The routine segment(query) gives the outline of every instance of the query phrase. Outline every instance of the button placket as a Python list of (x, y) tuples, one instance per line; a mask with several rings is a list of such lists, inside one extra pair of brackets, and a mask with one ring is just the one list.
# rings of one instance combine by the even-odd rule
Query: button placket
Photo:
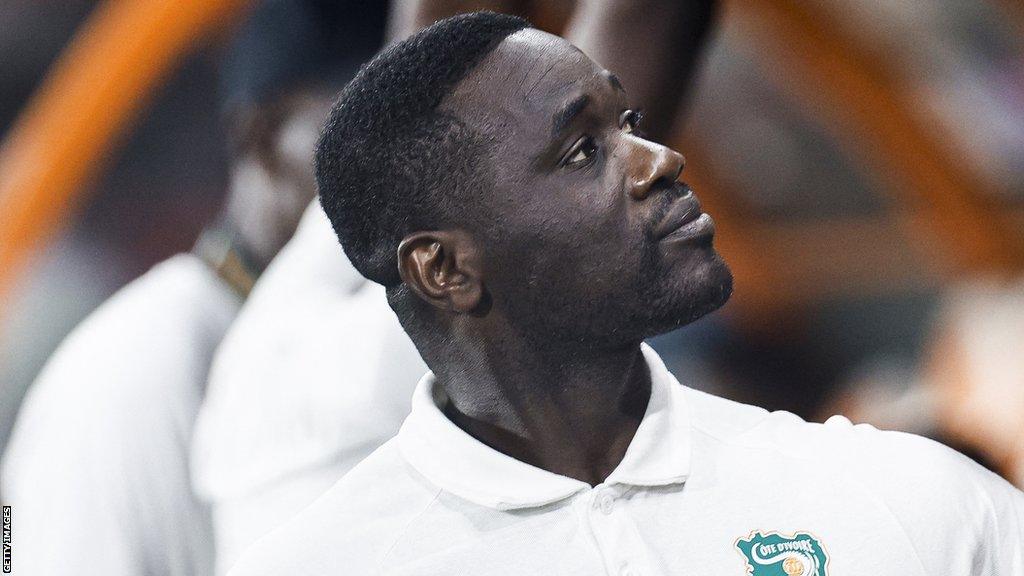
[(605, 562), (606, 572), (609, 576), (649, 576), (655, 573), (649, 570), (650, 566), (649, 550), (640, 535), (628, 511), (628, 507), (623, 499), (630, 491), (607, 486), (596, 486), (590, 496), (588, 523)]
[(593, 499), (593, 508), (600, 511), (604, 515), (611, 515), (615, 508), (616, 502), (616, 493), (610, 488), (601, 488), (596, 490)]

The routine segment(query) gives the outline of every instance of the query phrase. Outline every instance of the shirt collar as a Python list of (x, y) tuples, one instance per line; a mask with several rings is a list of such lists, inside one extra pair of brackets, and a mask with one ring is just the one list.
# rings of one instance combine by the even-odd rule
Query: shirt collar
[[(404, 458), (423, 476), (438, 487), (479, 505), (505, 510), (542, 506), (568, 497), (589, 487), (587, 483), (526, 464), (489, 447), (458, 428), (441, 411), (445, 398), (443, 390), (435, 384), (434, 374), (428, 372), (420, 381), (414, 394), (411, 413), (404, 423), (397, 438), (399, 448)], [(690, 472), (690, 420), (683, 389), (650, 346), (642, 343), (642, 352), (651, 374), (651, 396), (644, 416), (620, 464), (605, 480), (604, 485), (621, 484), (643, 486), (656, 486), (682, 483)]]

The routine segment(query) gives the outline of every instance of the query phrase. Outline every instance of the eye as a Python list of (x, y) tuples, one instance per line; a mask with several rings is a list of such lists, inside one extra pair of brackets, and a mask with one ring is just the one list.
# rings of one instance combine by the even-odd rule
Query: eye
[(643, 118), (643, 112), (639, 110), (625, 110), (620, 116), (620, 127), (625, 133), (632, 134), (638, 131), (639, 126)]
[(585, 136), (578, 140), (566, 155), (563, 164), (568, 167), (577, 167), (589, 162), (597, 151), (597, 147), (593, 138), (589, 136)]

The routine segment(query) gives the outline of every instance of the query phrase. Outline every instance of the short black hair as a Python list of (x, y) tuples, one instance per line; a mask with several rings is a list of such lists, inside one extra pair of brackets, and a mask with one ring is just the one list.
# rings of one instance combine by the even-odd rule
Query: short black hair
[(220, 63), (220, 93), (222, 110), (229, 116), (237, 110), (272, 102), (300, 87), (320, 88), (334, 92), (353, 76), (361, 64), (377, 52), (383, 41), (388, 3), (357, 0), (261, 0), (246, 16), (227, 45)]
[(507, 36), (532, 25), (522, 18), (488, 12), (477, 12), (444, 19), (389, 48), (365, 65), (342, 91), (327, 120), (317, 146), (315, 164), (320, 201), (348, 257), (364, 277), (389, 287), (400, 284), (396, 249), (404, 236), (414, 231), (435, 229), (448, 223), (459, 200), (494, 176), (485, 152), (489, 137), (469, 127), (452, 113), (438, 109), (443, 100), (468, 73)]

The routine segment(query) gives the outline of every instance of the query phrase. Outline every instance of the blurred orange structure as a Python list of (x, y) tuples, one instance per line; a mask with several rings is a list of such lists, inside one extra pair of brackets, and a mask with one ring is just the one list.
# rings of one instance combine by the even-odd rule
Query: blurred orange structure
[(837, 135), (852, 152), (865, 159), (897, 195), (898, 214), (922, 245), (928, 246), (940, 265), (958, 272), (984, 272), (1006, 274), (1020, 270), (1024, 260), (1022, 238), (1010, 222), (978, 193), (986, 187), (973, 169), (942, 142), (942, 135), (930, 127), (928, 118), (914, 109), (885, 63), (866, 57), (856, 37), (844, 35), (836, 16), (818, 4), (790, 0), (753, 0), (728, 2), (729, 15), (740, 20), (759, 45), (780, 76), (780, 84)]
[(32, 251), (39, 249), (60, 227), (67, 224), (75, 207), (81, 203), (84, 184), (98, 171), (104, 159), (132, 119), (136, 116), (152, 91), (179, 60), (201, 40), (236, 19), (237, 13), (248, 4), (247, 0), (110, 0), (100, 5), (70, 44), (11, 130), (0, 151), (0, 303), (4, 299)]
[[(1011, 276), (1024, 266), (1024, 238), (1010, 218), (979, 193), (985, 186), (975, 169), (955, 154), (923, 113), (907, 100), (897, 74), (872, 57), (856, 35), (846, 34), (834, 11), (821, 4), (781, 0), (725, 0), (725, 18), (738, 23), (762, 50), (764, 62), (775, 63), (780, 88), (788, 92), (887, 184), (897, 201), (896, 217), (946, 274), (979, 271)], [(134, 1), (111, 0), (100, 6), (63, 55), (0, 149), (0, 300), (10, 288), (29, 254), (64, 224), (81, 200), (81, 189), (164, 75), (196, 42), (235, 19), (247, 0)], [(723, 225), (722, 248), (736, 269), (740, 314), (769, 315), (816, 296), (813, 286), (831, 285), (821, 281), (804, 288), (789, 280), (800, 275), (793, 267), (809, 266), (828, 275), (836, 268), (804, 262), (768, 270), (764, 250), (769, 249), (763, 238), (805, 234), (745, 222), (707, 156), (693, 141), (683, 148), (691, 158), (689, 175)], [(838, 222), (816, 229), (854, 236), (882, 229), (871, 222)], [(537, 16), (558, 28), (565, 14), (551, 8)], [(1008, 1), (1003, 11), (1019, 20), (1022, 10)], [(792, 294), (778, 294), (779, 285), (791, 287)]]

